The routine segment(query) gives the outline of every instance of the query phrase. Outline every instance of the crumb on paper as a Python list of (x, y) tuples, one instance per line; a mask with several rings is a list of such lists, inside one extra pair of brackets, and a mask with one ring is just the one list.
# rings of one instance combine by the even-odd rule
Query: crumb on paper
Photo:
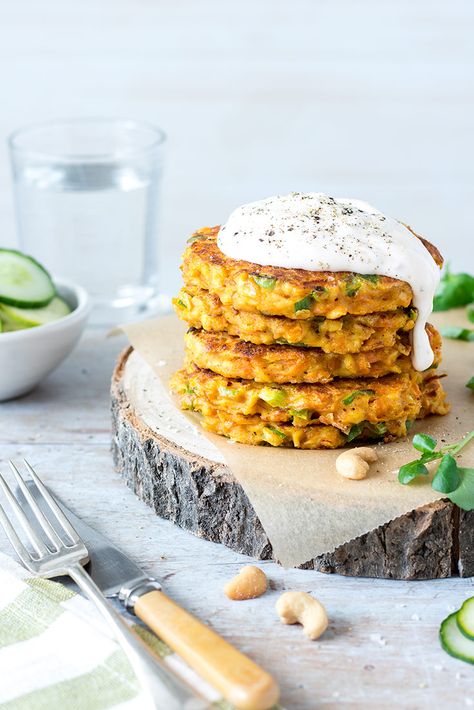
[(161, 360), (163, 359), (156, 361), (156, 366), (158, 367), (162, 367), (166, 366), (167, 362), (166, 360)]
[(420, 620), (420, 616), (417, 614), (415, 613), (411, 615), (410, 619), (413, 621), (418, 621)]

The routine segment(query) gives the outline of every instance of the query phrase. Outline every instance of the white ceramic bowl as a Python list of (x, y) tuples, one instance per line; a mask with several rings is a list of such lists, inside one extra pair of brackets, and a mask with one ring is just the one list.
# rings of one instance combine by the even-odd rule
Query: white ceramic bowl
[(72, 310), (70, 314), (48, 324), (17, 331), (0, 333), (0, 402), (26, 394), (30, 391), (62, 362), (76, 344), (85, 326), (90, 310), (90, 301), (85, 289), (56, 277), (54, 281), (59, 295), (68, 303)]

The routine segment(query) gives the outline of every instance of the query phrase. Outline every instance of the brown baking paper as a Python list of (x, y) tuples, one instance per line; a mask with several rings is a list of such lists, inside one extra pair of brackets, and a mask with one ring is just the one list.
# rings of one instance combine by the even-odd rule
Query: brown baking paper
[[(220, 452), (225, 462), (244, 489), (260, 520), (271, 543), (276, 557), (284, 567), (297, 566), (323, 553), (333, 551), (336, 547), (420, 506), (443, 497), (424, 480), (403, 487), (397, 480), (398, 467), (418, 456), (411, 445), (412, 434), (421, 431), (434, 436), (438, 441), (455, 442), (473, 428), (474, 393), (464, 385), (474, 373), (474, 343), (445, 339), (440, 372), (450, 373), (443, 381), (452, 407), (451, 413), (443, 417), (431, 417), (415, 424), (408, 439), (376, 446), (380, 461), (372, 465), (369, 476), (365, 480), (355, 481), (342, 478), (335, 472), (335, 461), (341, 450), (319, 450), (313, 451), (241, 445), (202, 430), (195, 414), (185, 415)], [(167, 387), (170, 375), (182, 365), (184, 326), (173, 315), (122, 327), (134, 349), (153, 370), (157, 378)], [(463, 310), (434, 314), (431, 320), (436, 325), (468, 325)], [(464, 466), (474, 466), (474, 443), (467, 446), (460, 458)], [(158, 396), (150, 406), (158, 410), (160, 403)]]

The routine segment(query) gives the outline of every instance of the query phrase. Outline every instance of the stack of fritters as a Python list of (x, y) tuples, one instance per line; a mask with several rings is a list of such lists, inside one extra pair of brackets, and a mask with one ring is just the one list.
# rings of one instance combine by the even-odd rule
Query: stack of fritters
[[(185, 367), (173, 376), (171, 384), (183, 407), (200, 413), (204, 428), (243, 443), (306, 448), (337, 448), (353, 440), (380, 439), (388, 440), (405, 435), (411, 423), (430, 414), (444, 414), (449, 410), (436, 370), (441, 358), (441, 339), (435, 328), (429, 325), (427, 329), (434, 354), (434, 364), (424, 372), (415, 371), (411, 362), (410, 332), (418, 315), (412, 305), (412, 291), (407, 283), (389, 277), (341, 272), (319, 272), (263, 266), (227, 258), (216, 245), (219, 227), (202, 229), (193, 236), (184, 254), (182, 268), (185, 286), (174, 301), (177, 314), (191, 326), (187, 334)], [(443, 260), (434, 246), (422, 241), (440, 267)]]

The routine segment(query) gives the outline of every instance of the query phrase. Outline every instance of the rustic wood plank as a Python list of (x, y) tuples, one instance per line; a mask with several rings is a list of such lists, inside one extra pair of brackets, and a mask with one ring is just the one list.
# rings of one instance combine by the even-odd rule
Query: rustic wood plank
[[(130, 404), (123, 383), (127, 362), (133, 349), (127, 348), (119, 358), (112, 381), (113, 454), (116, 467), (135, 493), (158, 514), (198, 536), (214, 542), (219, 542), (236, 551), (260, 559), (273, 559), (271, 545), (253, 508), (243, 489), (224, 464), (215, 462), (183, 448), (170, 438), (166, 438), (151, 430)], [(466, 577), (474, 573), (471, 517), (455, 514), (455, 506), (448, 501), (437, 501), (415, 510), (340, 546), (334, 551), (309, 560), (303, 568), (352, 576), (398, 579), (421, 579), (444, 578), (460, 572)]]

